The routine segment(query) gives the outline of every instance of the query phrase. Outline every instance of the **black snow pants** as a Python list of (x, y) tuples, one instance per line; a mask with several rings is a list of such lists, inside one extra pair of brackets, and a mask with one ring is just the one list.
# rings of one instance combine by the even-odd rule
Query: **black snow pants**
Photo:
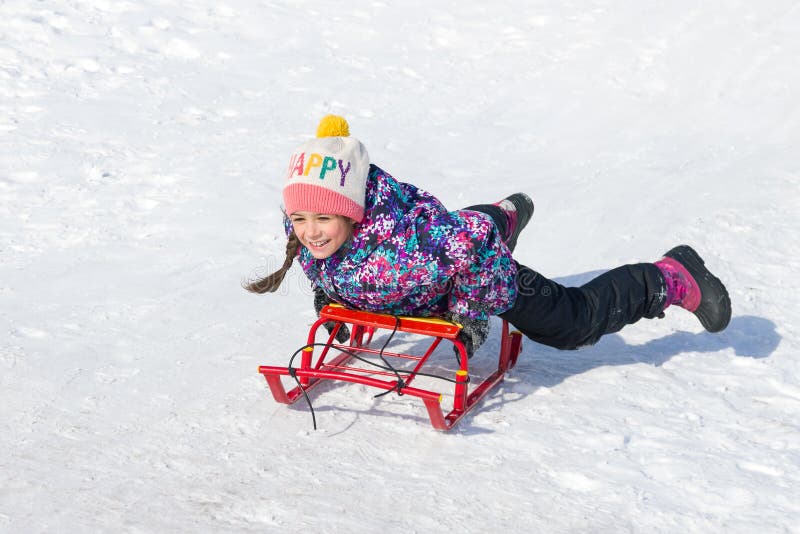
[(565, 287), (518, 263), (517, 281), (518, 295), (512, 308), (500, 315), (524, 334), (535, 341), (560, 349), (575, 349), (596, 343), (603, 335), (619, 331), (626, 325), (634, 323), (643, 318), (653, 318), (660, 315), (666, 303), (666, 285), (660, 270), (650, 262), (617, 267), (597, 277), (581, 287)]
[[(652, 318), (660, 316), (666, 304), (666, 284), (660, 270), (651, 263), (625, 265), (608, 271), (580, 287), (566, 287), (519, 263), (516, 279), (518, 295), (512, 307), (500, 316), (532, 340), (559, 349), (575, 349), (596, 343), (603, 335), (616, 332), (642, 318)], [(477, 205), (465, 209), (483, 212), (491, 216), (502, 235), (506, 235), (507, 220), (501, 209), (493, 205)]]

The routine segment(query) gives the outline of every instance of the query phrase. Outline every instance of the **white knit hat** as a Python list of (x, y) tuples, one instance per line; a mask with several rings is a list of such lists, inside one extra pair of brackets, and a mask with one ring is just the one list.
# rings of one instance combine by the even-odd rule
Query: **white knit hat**
[(316, 213), (342, 215), (359, 222), (363, 219), (366, 193), (366, 181), (369, 171), (369, 156), (363, 144), (355, 138), (349, 137), (349, 127), (343, 118), (331, 115), (321, 119), (316, 138), (308, 141), (296, 149), (291, 157), (283, 190), (284, 204), (287, 215), (300, 211), (308, 211)]

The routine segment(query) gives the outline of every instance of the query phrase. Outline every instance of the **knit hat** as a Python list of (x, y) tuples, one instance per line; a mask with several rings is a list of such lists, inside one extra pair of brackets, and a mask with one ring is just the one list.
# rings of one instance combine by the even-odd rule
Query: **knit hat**
[(287, 215), (300, 211), (308, 211), (316, 213), (343, 215), (359, 222), (363, 219), (366, 193), (366, 181), (369, 170), (369, 156), (363, 144), (355, 138), (349, 137), (349, 126), (344, 118), (332, 115), (328, 115), (321, 120), (317, 130), (317, 138), (308, 141), (296, 149), (291, 156), (287, 172), (286, 183), (283, 189), (284, 205)]

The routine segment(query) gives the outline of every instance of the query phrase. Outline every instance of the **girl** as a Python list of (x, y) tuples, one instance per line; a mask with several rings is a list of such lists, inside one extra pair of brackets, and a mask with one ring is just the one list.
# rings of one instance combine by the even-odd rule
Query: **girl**
[[(499, 315), (532, 340), (560, 349), (574, 349), (596, 343), (600, 337), (644, 318), (663, 317), (665, 309), (673, 304), (693, 312), (707, 331), (718, 332), (726, 328), (731, 316), (730, 298), (722, 282), (708, 271), (699, 255), (689, 245), (676, 246), (657, 262), (628, 265), (611, 270), (580, 287), (565, 287), (516, 262), (511, 256), (518, 237), (532, 215), (534, 206), (529, 197), (519, 192), (495, 204), (474, 206), (449, 213), (434, 196), (409, 184), (399, 182), (370, 162), (366, 149), (357, 139), (350, 137), (346, 120), (330, 115), (321, 120), (316, 137), (299, 147), (291, 156), (283, 192), (288, 240), (284, 266), (273, 274), (243, 286), (256, 294), (276, 291), (296, 256), (315, 291), (315, 310), (332, 300), (351, 308), (399, 315), (442, 316), (463, 326), (461, 335), (470, 356), (487, 337), (489, 315)], [(339, 331), (343, 342), (348, 333)]]

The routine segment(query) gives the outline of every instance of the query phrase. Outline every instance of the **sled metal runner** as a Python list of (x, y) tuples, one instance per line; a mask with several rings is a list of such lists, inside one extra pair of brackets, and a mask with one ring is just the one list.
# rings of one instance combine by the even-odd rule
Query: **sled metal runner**
[[(440, 319), (386, 315), (348, 309), (334, 304), (326, 306), (321, 310), (319, 319), (311, 326), (306, 347), (302, 350), (299, 367), (259, 366), (259, 373), (264, 375), (275, 401), (291, 405), (314, 387), (327, 380), (354, 382), (389, 392), (393, 390), (401, 394), (420, 398), (424, 402), (433, 427), (439, 430), (449, 430), (503, 380), (505, 373), (515, 365), (521, 348), (521, 333), (510, 330), (507, 321), (502, 321), (501, 345), (497, 369), (474, 385), (470, 379), (469, 361), (464, 344), (458, 338), (461, 325)], [(451, 342), (458, 350), (458, 368), (452, 381), (439, 381), (454, 388), (452, 409), (446, 414), (442, 406), (444, 395), (440, 392), (410, 386), (443, 339)], [(370, 345), (374, 334), (378, 329), (424, 335), (433, 338), (423, 356), (392, 352)], [(391, 365), (392, 370), (348, 365), (354, 359), (353, 355), (377, 355), (385, 361), (412, 361), (403, 368)], [(317, 331), (323, 324), (330, 321), (335, 324), (325, 343), (315, 344)], [(338, 343), (335, 336), (345, 324), (350, 325), (351, 336), (346, 343)], [(286, 376), (293, 376), (298, 385), (287, 391), (282, 380)], [(314, 353), (318, 348), (320, 353), (314, 360)]]

